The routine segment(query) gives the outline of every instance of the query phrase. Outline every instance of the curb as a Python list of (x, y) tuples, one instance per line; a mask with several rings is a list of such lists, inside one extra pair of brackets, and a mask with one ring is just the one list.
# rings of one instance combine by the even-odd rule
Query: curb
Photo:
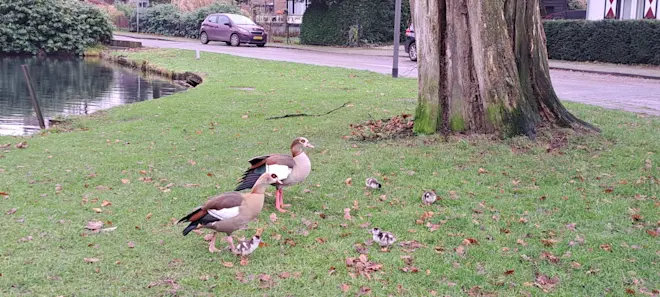
[(660, 80), (660, 76), (647, 75), (641, 74), (626, 73), (596, 70), (590, 70), (580, 69), (561, 67), (556, 67), (550, 66), (549, 69), (567, 71), (589, 73), (605, 75), (609, 75), (623, 77), (639, 78), (644, 79)]
[(113, 36), (118, 36), (130, 38), (139, 39), (159, 40), (160, 41), (179, 42), (181, 41), (176, 40), (159, 37), (146, 36), (138, 35), (140, 36), (121, 34), (117, 34), (113, 33)]

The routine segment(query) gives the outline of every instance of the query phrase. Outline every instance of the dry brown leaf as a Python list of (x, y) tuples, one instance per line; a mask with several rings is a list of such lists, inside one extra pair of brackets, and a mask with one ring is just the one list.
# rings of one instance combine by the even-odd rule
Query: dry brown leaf
[(347, 292), (349, 291), (351, 286), (345, 283), (342, 283), (340, 286), (341, 291), (343, 292)]
[(345, 180), (345, 184), (349, 186), (353, 185), (352, 184), (352, 178), (348, 178)]
[(135, 248), (135, 246), (134, 242), (130, 241), (127, 243), (128, 248)]
[(188, 163), (193, 166), (197, 164), (198, 163), (193, 160), (188, 160)]
[(11, 215), (17, 212), (17, 208), (13, 208), (11, 209), (5, 213), (7, 214), (5, 215)]
[(16, 144), (15, 143), (15, 148), (22, 149), (24, 149), (28, 147), (28, 143), (25, 141), (21, 141), (23, 142), (20, 142)]
[(454, 249), (457, 254), (458, 255), (462, 257), (465, 257), (466, 251), (465, 247), (463, 245), (459, 245), (458, 247)]
[(91, 230), (98, 233), (103, 226), (103, 222), (99, 221), (89, 221), (85, 227), (85, 229)]
[(145, 218), (147, 220), (148, 220), (152, 217), (152, 213), (148, 213)]
[(122, 184), (126, 184), (130, 183), (130, 180), (128, 179), (121, 179)]
[(103, 200), (101, 204), (102, 207), (104, 207), (112, 205), (112, 203), (111, 202), (107, 200)]
[(225, 267), (230, 268), (234, 267), (234, 264), (231, 262), (222, 262), (222, 265)]
[(355, 210), (359, 210), (359, 204), (358, 200), (354, 200), (353, 205), (352, 209), (353, 208)]
[(275, 213), (271, 213), (269, 217), (270, 221), (273, 222), (273, 223), (277, 221), (277, 219), (278, 219), (276, 214)]
[(283, 272), (279, 274), (278, 277), (283, 278), (281, 279), (286, 279), (292, 276), (291, 275), (289, 272)]
[(96, 258), (84, 258), (84, 261), (88, 263), (95, 263), (100, 261), (100, 259)]
[[(240, 263), (238, 263), (242, 266), (247, 266), (249, 263), (249, 261), (247, 257), (241, 257)], [(260, 244), (262, 243), (264, 242), (260, 242)]]
[(349, 208), (345, 208), (344, 211), (344, 219), (348, 220), (352, 220), (351, 214), (350, 213), (351, 209)]
[(559, 278), (555, 276), (555, 277), (551, 278), (546, 275), (540, 274), (536, 277), (534, 284), (535, 285), (540, 288), (545, 292), (547, 292), (551, 291), (554, 287), (556, 285), (559, 283)]
[(511, 269), (512, 270), (508, 270), (504, 272), (504, 275), (511, 275), (515, 273), (515, 270)]
[(602, 244), (601, 243), (600, 248), (608, 252), (612, 252), (612, 247), (608, 244)]
[(478, 173), (479, 174), (485, 174), (489, 172), (487, 170), (483, 168), (479, 168)]
[(92, 208), (93, 211), (97, 213), (101, 213), (103, 210), (99, 208)]
[(184, 184), (184, 187), (189, 188), (195, 187), (199, 187), (201, 185), (199, 184), (193, 184), (187, 183), (189, 184)]
[(658, 236), (660, 232), (657, 230), (648, 229), (647, 231), (646, 229), (647, 234), (651, 235), (653, 237), (658, 237)]

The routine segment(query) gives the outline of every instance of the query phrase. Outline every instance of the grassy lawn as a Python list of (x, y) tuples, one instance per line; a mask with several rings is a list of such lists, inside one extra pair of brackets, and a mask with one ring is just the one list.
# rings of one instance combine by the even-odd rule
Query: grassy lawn
[[(660, 119), (566, 102), (572, 112), (603, 129), (602, 135), (567, 135), (560, 148), (547, 152), (550, 134), (535, 142), (520, 138), (499, 142), (480, 137), (447, 139), (433, 136), (375, 142), (356, 142), (342, 136), (350, 135), (349, 124), (414, 112), (416, 101), (416, 81), (359, 71), (248, 59), (208, 53), (197, 61), (193, 51), (157, 50), (123, 53), (163, 67), (205, 74), (205, 82), (196, 88), (166, 98), (118, 107), (89, 117), (74, 119), (76, 131), (25, 138), (0, 137), (0, 144), (27, 141), (27, 149), (0, 148), (0, 280), (2, 296), (117, 296), (151, 296), (174, 294), (185, 296), (354, 296), (360, 292), (374, 296), (538, 296), (621, 296), (633, 292), (639, 295), (660, 289), (660, 242), (655, 231), (659, 226)], [(212, 194), (232, 189), (251, 156), (276, 152), (287, 153), (292, 138), (304, 135), (317, 146), (309, 152), (314, 170), (304, 183), (284, 190), (284, 202), (292, 204), (291, 212), (282, 215), (274, 209), (274, 199), (270, 196), (260, 217), (248, 230), (237, 232), (235, 238), (252, 236), (256, 228), (263, 228), (266, 245), (252, 254), (246, 267), (231, 253), (209, 254), (203, 234), (180, 235), (185, 225), (172, 226), (172, 220), (182, 217)], [(383, 266), (369, 276), (350, 276), (354, 268), (346, 266), (346, 258), (360, 256), (353, 245), (370, 239), (367, 229), (375, 226), (393, 232), (399, 239), (389, 253), (368, 245), (368, 260)], [(265, 121), (266, 117), (298, 112), (323, 113), (348, 101), (352, 104), (325, 117), (299, 117)], [(442, 199), (431, 206), (421, 207), (420, 196), (425, 189), (436, 189)], [(89, 220), (99, 220), (114, 231), (95, 233), (83, 229)], [(372, 175), (385, 183), (382, 190), (365, 191), (364, 180)], [(424, 246), (413, 251), (398, 244), (413, 240)], [(418, 272), (403, 272), (406, 265), (417, 267)], [(344, 208), (350, 208), (351, 220), (344, 218)], [(268, 217), (277, 212), (275, 223)]]

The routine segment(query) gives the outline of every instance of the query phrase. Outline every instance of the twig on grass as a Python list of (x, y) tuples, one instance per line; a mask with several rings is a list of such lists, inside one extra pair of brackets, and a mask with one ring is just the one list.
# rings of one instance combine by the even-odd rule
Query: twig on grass
[(266, 120), (279, 119), (291, 117), (295, 117), (308, 116), (315, 117), (324, 116), (347, 106), (351, 102), (347, 102), (342, 105), (325, 113), (321, 114), (308, 114), (304, 113), (292, 114), (288, 114), (281, 116), (277, 116), (266, 118)]

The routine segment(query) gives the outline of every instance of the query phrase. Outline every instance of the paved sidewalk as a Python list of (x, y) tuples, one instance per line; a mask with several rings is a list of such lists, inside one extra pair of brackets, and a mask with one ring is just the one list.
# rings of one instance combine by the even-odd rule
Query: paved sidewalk
[[(660, 66), (643, 66), (623, 65), (592, 62), (581, 62), (554, 60), (549, 60), (550, 69), (585, 72), (608, 75), (621, 76), (660, 80)], [(387, 46), (364, 48), (334, 47), (326, 46), (319, 46), (292, 44), (276, 43), (268, 43), (267, 47), (285, 48), (339, 54), (390, 57), (393, 55), (393, 46)], [(199, 43), (194, 39), (156, 35), (150, 34), (122, 32), (114, 32), (114, 36), (120, 36), (167, 41), (171, 41), (193, 43)], [(409, 58), (402, 45), (399, 52), (399, 56), (406, 59)]]

